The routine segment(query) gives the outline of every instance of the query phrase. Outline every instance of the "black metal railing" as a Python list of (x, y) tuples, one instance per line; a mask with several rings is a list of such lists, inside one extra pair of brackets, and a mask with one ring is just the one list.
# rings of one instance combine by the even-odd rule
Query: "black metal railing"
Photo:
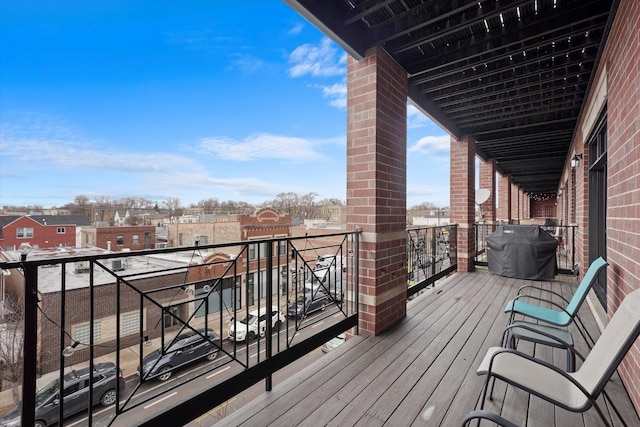
[(407, 280), (408, 286), (407, 297), (410, 298), (423, 290), (430, 285), (434, 285), (437, 280), (455, 271), (457, 266), (457, 225), (447, 225), (430, 227), (412, 228), (407, 230)]
[[(255, 240), (225, 244), (114, 253), (94, 250), (71, 250), (67, 256), (58, 257), (60, 251), (33, 249), (16, 260), (0, 263), (0, 268), (23, 278), (24, 299), (23, 322), (24, 351), (15, 362), (23, 365), (22, 402), (22, 425), (32, 425), (43, 416), (41, 394), (36, 401), (36, 384), (40, 376), (65, 385), (67, 373), (88, 366), (88, 380), (84, 406), (72, 420), (90, 424), (162, 424), (181, 425), (264, 379), (267, 391), (272, 387), (272, 374), (313, 350), (340, 333), (353, 328), (357, 334), (359, 232), (328, 234), (310, 237)], [(102, 398), (98, 383), (103, 379), (95, 368), (99, 360), (109, 360), (127, 381), (124, 390), (114, 385), (116, 402), (106, 410), (96, 411), (88, 402), (98, 402)], [(57, 415), (45, 415), (51, 419), (64, 419), (72, 404), (58, 396), (55, 403)], [(178, 393), (181, 399), (167, 407), (155, 403)]]
[[(575, 274), (576, 270), (575, 249), (576, 225), (561, 225), (557, 226), (540, 226), (544, 230), (557, 240), (558, 244), (556, 250), (557, 272), (560, 274)], [(475, 223), (475, 234), (477, 239), (477, 243), (475, 259), (475, 265), (488, 266), (487, 247), (486, 237), (496, 230), (501, 224)]]
[[(13, 278), (3, 285), (24, 290), (24, 304), (19, 304), (24, 348), (15, 362), (22, 367), (22, 425), (31, 425), (42, 416), (42, 395), (36, 393), (48, 380), (64, 384), (83, 367), (88, 372), (86, 394), (79, 412), (69, 418), (67, 398), (61, 398), (58, 385), (50, 403), (57, 413), (45, 419), (92, 425), (182, 425), (263, 380), (267, 391), (272, 388), (272, 374), (321, 346), (325, 342), (347, 330), (357, 335), (358, 311), (359, 232), (326, 234), (310, 237), (264, 239), (221, 244), (115, 253), (96, 249), (34, 249), (0, 265)], [(407, 229), (407, 249), (408, 299), (457, 269), (457, 225)], [(122, 390), (116, 377), (105, 379), (114, 383), (114, 403), (103, 410), (88, 404), (102, 401), (104, 377), (96, 368), (106, 361), (127, 383)], [(256, 324), (244, 320), (256, 318)]]

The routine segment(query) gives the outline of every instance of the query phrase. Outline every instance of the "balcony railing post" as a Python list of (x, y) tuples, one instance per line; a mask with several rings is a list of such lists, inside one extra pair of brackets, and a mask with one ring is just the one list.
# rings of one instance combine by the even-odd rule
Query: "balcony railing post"
[(34, 425), (35, 419), (36, 374), (37, 354), (37, 311), (38, 297), (37, 293), (38, 273), (38, 265), (26, 263), (26, 254), (22, 254), (21, 259), (25, 282), (24, 305), (24, 332), (22, 402), (22, 425), (27, 426)]
[[(273, 277), (272, 273), (273, 267), (273, 243), (271, 243), (266, 245), (266, 290), (267, 294), (265, 311), (266, 315), (266, 338), (265, 342), (266, 346), (266, 351), (265, 356), (268, 361), (272, 356), (272, 326), (273, 288)], [(266, 391), (272, 391), (272, 375), (270, 372), (265, 379), (265, 385)]]

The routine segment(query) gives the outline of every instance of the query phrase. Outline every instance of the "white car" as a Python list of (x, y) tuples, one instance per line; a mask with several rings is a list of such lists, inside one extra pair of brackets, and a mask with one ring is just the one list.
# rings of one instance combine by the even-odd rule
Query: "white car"
[[(228, 335), (231, 340), (238, 341), (253, 340), (259, 335), (264, 337), (267, 325), (268, 310), (265, 306), (259, 310), (252, 310), (246, 317), (241, 320), (232, 319), (228, 331)], [(271, 311), (272, 330), (279, 330), (285, 319), (281, 313), (277, 306), (272, 306)]]

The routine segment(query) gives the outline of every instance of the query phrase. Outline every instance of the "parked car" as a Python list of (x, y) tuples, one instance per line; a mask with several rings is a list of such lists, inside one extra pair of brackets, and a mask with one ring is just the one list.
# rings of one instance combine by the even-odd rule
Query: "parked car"
[(215, 359), (221, 346), (221, 340), (213, 329), (196, 329), (197, 333), (192, 330), (185, 331), (169, 342), (164, 351), (158, 349), (144, 357), (142, 366), (142, 370), (138, 366), (138, 373), (144, 381), (152, 378), (156, 378), (160, 381), (165, 381), (169, 379), (176, 368), (182, 367), (205, 357), (210, 361)]
[[(86, 367), (65, 374), (63, 380), (63, 390), (64, 418), (68, 417), (88, 409), (89, 398), (90, 368)], [(94, 364), (93, 381), (93, 405), (101, 404), (107, 406), (114, 404), (116, 400), (116, 388), (123, 390), (126, 385), (121, 371), (116, 369), (116, 365), (110, 362)], [(58, 378), (41, 389), (36, 393), (35, 413), (35, 427), (42, 427), (59, 423), (60, 388)], [(0, 426), (21, 426), (21, 419), (22, 403), (17, 403), (0, 417)]]
[(346, 288), (346, 282), (343, 278), (343, 272), (341, 268), (336, 269), (335, 265), (327, 264), (319, 264), (313, 270), (310, 278), (305, 284), (305, 291), (311, 291), (315, 297), (318, 291), (322, 291), (335, 301), (342, 301)]
[(330, 300), (322, 290), (318, 290), (315, 294), (311, 292), (307, 291), (297, 297), (296, 301), (287, 305), (287, 315), (290, 317), (294, 317), (301, 318), (305, 317), (309, 314), (319, 310), (323, 310), (330, 304)]
[(328, 341), (321, 346), (322, 352), (326, 353), (334, 349), (346, 341), (346, 334), (342, 333)]
[[(268, 310), (265, 306), (258, 310), (253, 310), (245, 317), (241, 320), (237, 321), (232, 318), (229, 328), (228, 333), (229, 339), (236, 341), (253, 340), (259, 335), (264, 336), (266, 332)], [(278, 330), (285, 320), (277, 306), (271, 307), (271, 320), (273, 330)]]

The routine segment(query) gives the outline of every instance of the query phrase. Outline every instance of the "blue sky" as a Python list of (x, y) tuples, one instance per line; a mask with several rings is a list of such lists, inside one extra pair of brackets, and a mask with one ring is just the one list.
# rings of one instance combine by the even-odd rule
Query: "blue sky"
[[(261, 203), (283, 192), (318, 193), (318, 198), (346, 198), (346, 53), (281, 1), (57, 0), (1, 0), (0, 5), (0, 205), (62, 206), (81, 194), (90, 197), (141, 197), (160, 202), (168, 198), (178, 198), (183, 206), (210, 198)], [(449, 206), (449, 135), (409, 105), (408, 122), (408, 206), (426, 202)]]

